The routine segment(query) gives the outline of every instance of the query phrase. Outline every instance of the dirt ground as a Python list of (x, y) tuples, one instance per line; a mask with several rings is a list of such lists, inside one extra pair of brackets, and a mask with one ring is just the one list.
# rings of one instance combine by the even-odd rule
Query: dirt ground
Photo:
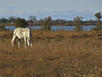
[(32, 31), (32, 40), (33, 46), (31, 47), (32, 48), (28, 47), (25, 49), (23, 45), (24, 45), (22, 40), (21, 48), (18, 48), (17, 45), (17, 39), (15, 45), (12, 49), (11, 45), (12, 31), (1, 31), (0, 34), (0, 77), (102, 77), (102, 34), (96, 35), (97, 34), (93, 31), (82, 32), (68, 31)]

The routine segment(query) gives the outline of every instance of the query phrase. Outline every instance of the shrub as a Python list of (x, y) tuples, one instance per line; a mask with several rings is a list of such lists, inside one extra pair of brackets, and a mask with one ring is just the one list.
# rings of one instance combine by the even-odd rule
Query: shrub
[(24, 19), (19, 18), (15, 19), (14, 23), (15, 27), (27, 27), (28, 23), (27, 22), (25, 19)]
[(4, 25), (0, 25), (0, 31), (3, 30), (5, 30), (5, 26)]
[(97, 19), (96, 31), (98, 32), (98, 31), (102, 30), (101, 19), (102, 17), (101, 12), (99, 12), (95, 14), (95, 16)]
[(51, 30), (51, 24), (50, 26), (51, 22), (51, 17), (50, 16), (46, 18), (45, 18), (42, 23), (42, 26), (43, 30)]
[(74, 25), (76, 26), (75, 29), (75, 30), (80, 31), (83, 29), (82, 21), (82, 17), (77, 16), (77, 17), (74, 18)]

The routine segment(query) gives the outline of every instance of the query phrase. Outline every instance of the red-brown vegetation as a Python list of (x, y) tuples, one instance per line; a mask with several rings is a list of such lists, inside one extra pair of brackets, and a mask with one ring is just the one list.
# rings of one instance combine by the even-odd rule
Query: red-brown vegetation
[(93, 31), (84, 32), (68, 31), (55, 31), (57, 32), (51, 31), (32, 31), (33, 36), (32, 40), (33, 42), (33, 46), (34, 47), (25, 49), (22, 43), (21, 49), (20, 47), (19, 49), (16, 44), (13, 49), (11, 46), (12, 31), (3, 31), (1, 32), (0, 33), (0, 77), (102, 77), (102, 36), (96, 36), (95, 32)]

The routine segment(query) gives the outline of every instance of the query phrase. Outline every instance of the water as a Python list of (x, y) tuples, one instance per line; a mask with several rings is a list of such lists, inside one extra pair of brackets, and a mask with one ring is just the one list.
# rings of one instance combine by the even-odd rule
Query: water
[(15, 26), (5, 26), (5, 29), (8, 30), (14, 30), (15, 28)]
[[(53, 26), (52, 25), (51, 30), (55, 31), (60, 30), (68, 30), (72, 31), (76, 29), (74, 28), (77, 26)], [(86, 31), (92, 30), (92, 29), (96, 27), (94, 26), (83, 26), (83, 30)]]
[[(72, 31), (75, 30), (75, 26), (51, 26), (51, 30), (53, 31), (64, 30), (68, 30)], [(86, 31), (88, 31), (96, 27), (94, 26), (83, 26), (83, 30)], [(42, 26), (28, 26), (33, 30), (38, 30), (42, 28)], [(16, 28), (13, 26), (5, 26), (5, 29), (10, 30), (14, 30)]]

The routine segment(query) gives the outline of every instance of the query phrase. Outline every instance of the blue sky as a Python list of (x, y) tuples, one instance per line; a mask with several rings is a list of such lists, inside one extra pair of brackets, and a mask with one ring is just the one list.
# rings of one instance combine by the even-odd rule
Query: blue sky
[(82, 16), (84, 20), (95, 19), (94, 15), (95, 13), (101, 11), (102, 13), (102, 0), (0, 0), (0, 18), (5, 17), (13, 16), (18, 17), (22, 17), (28, 19), (30, 15), (31, 16), (36, 16), (38, 19), (43, 18), (49, 16), (50, 16), (54, 19), (60, 19), (58, 18), (63, 19), (71, 20), (75, 17), (78, 16)]

